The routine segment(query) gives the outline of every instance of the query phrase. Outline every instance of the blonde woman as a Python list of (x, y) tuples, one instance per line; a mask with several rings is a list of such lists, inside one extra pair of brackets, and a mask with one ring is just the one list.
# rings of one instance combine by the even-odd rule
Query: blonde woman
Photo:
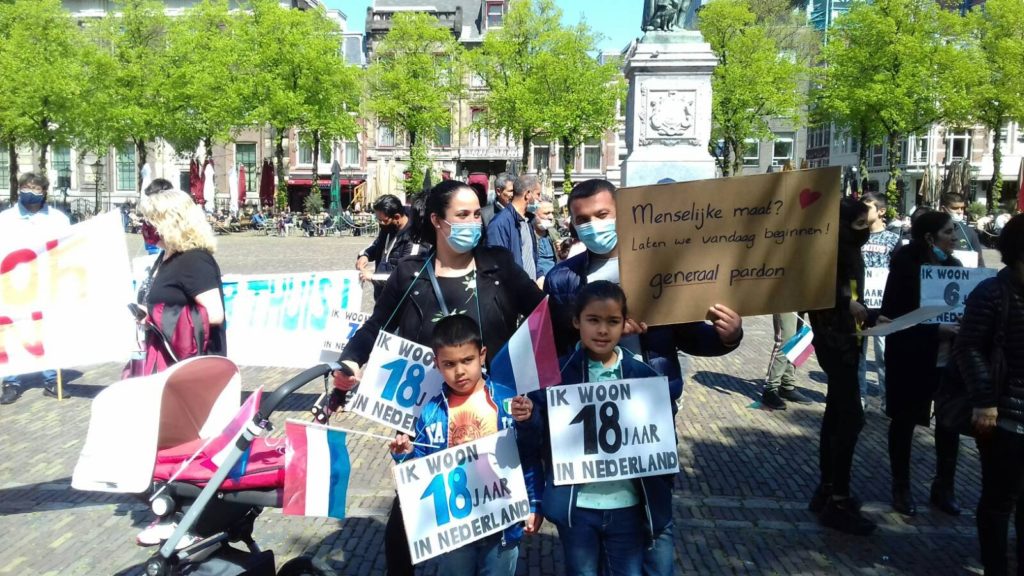
[(213, 255), (215, 248), (214, 234), (202, 209), (185, 193), (175, 189), (166, 180), (158, 179), (148, 186), (139, 206), (142, 217), (142, 233), (145, 241), (156, 245), (163, 250), (139, 299), (149, 308), (146, 321), (150, 327), (147, 339), (146, 373), (157, 372), (178, 361), (197, 355), (226, 355), (225, 319), (220, 269)]

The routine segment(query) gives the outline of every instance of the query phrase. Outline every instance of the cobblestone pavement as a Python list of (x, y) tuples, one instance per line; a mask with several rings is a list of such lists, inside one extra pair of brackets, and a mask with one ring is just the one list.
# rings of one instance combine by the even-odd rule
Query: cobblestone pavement
[[(880, 412), (878, 398), (869, 397), (866, 425), (857, 450), (853, 479), (854, 491), (866, 502), (865, 511), (881, 525), (874, 536), (859, 539), (820, 528), (805, 506), (817, 480), (817, 436), (824, 405), (824, 375), (813, 360), (800, 370), (800, 383), (815, 403), (772, 413), (756, 406), (771, 344), (770, 319), (761, 317), (745, 320), (746, 337), (740, 348), (724, 358), (693, 359), (677, 423), (681, 469), (675, 491), (677, 573), (712, 574), (948, 574), (979, 573), (973, 509), (979, 494), (978, 458), (972, 441), (963, 440), (957, 488), (966, 513), (957, 519), (929, 509), (926, 503), (934, 456), (932, 431), (917, 430), (914, 450), (913, 489), (921, 510), (915, 518), (902, 518), (887, 506), (890, 480), (885, 437), (887, 420)], [(0, 574), (131, 575), (139, 573), (137, 566), (155, 550), (136, 547), (133, 537), (152, 517), (136, 497), (73, 491), (69, 480), (88, 425), (90, 399), (118, 377), (119, 366), (109, 364), (65, 370), (65, 379), (72, 398), (60, 403), (42, 395), (41, 382), (29, 380), (30, 387), (19, 401), (0, 410)], [(256, 542), (276, 552), (278, 567), (289, 558), (308, 553), (337, 574), (384, 575), (383, 527), (394, 490), (383, 440), (349, 436), (353, 470), (346, 520), (283, 517), (277, 510), (266, 510), (256, 523)], [(238, 235), (222, 237), (218, 258), (225, 274), (340, 269), (349, 267), (369, 238), (283, 238)], [(546, 524), (540, 535), (523, 541), (518, 574), (558, 574), (562, 555), (552, 527)], [(274, 387), (298, 371), (242, 367), (243, 388)], [(293, 396), (275, 421), (300, 416), (316, 398), (318, 383)], [(385, 429), (344, 414), (339, 425), (387, 434)], [(137, 235), (128, 238), (132, 253), (140, 247)], [(434, 574), (436, 569), (427, 563), (419, 573)]]

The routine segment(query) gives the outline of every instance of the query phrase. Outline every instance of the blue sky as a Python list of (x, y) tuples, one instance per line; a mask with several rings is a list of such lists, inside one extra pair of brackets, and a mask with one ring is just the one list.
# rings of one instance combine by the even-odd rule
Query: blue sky
[[(599, 47), (603, 50), (619, 50), (625, 47), (632, 39), (641, 35), (640, 27), (643, 4), (641, 0), (631, 0), (627, 2), (605, 0), (601, 1), (587, 0), (556, 0), (556, 4), (561, 8), (564, 14), (563, 19), (566, 24), (574, 24), (583, 19), (597, 32), (604, 36)], [(372, 0), (323, 0), (328, 7), (340, 9), (348, 16), (348, 26), (350, 31), (361, 32), (365, 29), (366, 8), (372, 4)], [(424, 0), (423, 5), (430, 5), (430, 0)]]

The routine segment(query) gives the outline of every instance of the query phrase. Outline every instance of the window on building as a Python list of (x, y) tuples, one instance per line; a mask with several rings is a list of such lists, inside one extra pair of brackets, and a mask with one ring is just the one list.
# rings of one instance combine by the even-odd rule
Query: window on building
[(257, 164), (256, 143), (239, 142), (235, 144), (236, 163), (241, 166), (245, 166), (246, 190), (250, 192), (255, 192), (257, 188)]
[(564, 166), (567, 161), (571, 162), (575, 165), (574, 159), (575, 157), (575, 149), (571, 147), (567, 147), (563, 145), (558, 145), (558, 153), (557, 166), (560, 168)]
[(0, 142), (0, 187), (6, 187), (10, 180), (10, 164), (8, 146), (4, 143)]
[(953, 161), (962, 160), (969, 157), (971, 144), (971, 130), (948, 130), (946, 140), (946, 162), (948, 163)]
[(1008, 122), (1003, 125), (1001, 132), (1001, 142), (1005, 145), (1009, 144), (1010, 140), (1010, 134), (1012, 127), (1012, 122)]
[[(51, 164), (55, 177), (54, 181), (56, 190), (67, 189), (72, 187), (71, 182), (72, 172), (71, 151), (69, 146), (53, 146), (51, 154)], [(134, 180), (130, 189), (135, 189)]]
[(884, 157), (884, 148), (882, 144), (878, 144), (871, 147), (870, 165), (877, 167), (883, 165)]
[(485, 88), (486, 84), (482, 76), (473, 72), (470, 77), (470, 86), (473, 88)]
[(388, 148), (396, 146), (396, 135), (393, 127), (383, 124), (379, 124), (377, 131), (377, 142), (379, 147), (384, 147)]
[(136, 186), (135, 167), (135, 149), (134, 145), (130, 143), (126, 143), (117, 149), (116, 156), (116, 183), (118, 191), (128, 191), (135, 190)]
[(436, 146), (447, 148), (452, 146), (452, 135), (450, 126), (440, 126), (435, 128), (434, 142)]
[(534, 144), (532, 147), (532, 170), (537, 171), (543, 169), (550, 169), (549, 161), (551, 149), (549, 142), (542, 144)]
[[(298, 163), (304, 165), (312, 165), (313, 161), (313, 143), (311, 139), (307, 140), (303, 138), (299, 138), (299, 158)], [(332, 142), (321, 141), (320, 146), (320, 164), (330, 164), (332, 159)]]
[(583, 167), (584, 170), (597, 171), (601, 169), (601, 139), (589, 139), (584, 142), (583, 149), (584, 162)]
[(471, 146), (478, 147), (485, 147), (489, 145), (489, 136), (487, 127), (478, 123), (482, 122), (484, 115), (484, 109), (471, 109), (471, 121), (475, 127), (471, 133), (470, 142)]
[(743, 142), (742, 149), (743, 166), (748, 167), (758, 167), (760, 164), (760, 144), (758, 140), (752, 139), (748, 139)]
[(345, 167), (358, 167), (360, 164), (360, 157), (359, 144), (357, 140), (350, 140), (343, 143), (344, 149), (343, 163)]
[(191, 177), (189, 171), (179, 171), (179, 190), (185, 191), (190, 193)]
[(911, 163), (916, 164), (927, 164), (929, 161), (929, 139), (927, 135), (912, 138), (913, 146), (913, 150), (911, 158)]
[(854, 137), (850, 139), (850, 144), (849, 151), (855, 154), (859, 153), (859, 143), (858, 139)]
[(788, 162), (792, 163), (794, 156), (794, 138), (792, 133), (781, 133), (775, 135), (773, 147), (773, 166), (783, 166)]
[(491, 2), (489, 1), (486, 6), (487, 27), (490, 28), (500, 27), (503, 25), (504, 9), (504, 1), (497, 1)]

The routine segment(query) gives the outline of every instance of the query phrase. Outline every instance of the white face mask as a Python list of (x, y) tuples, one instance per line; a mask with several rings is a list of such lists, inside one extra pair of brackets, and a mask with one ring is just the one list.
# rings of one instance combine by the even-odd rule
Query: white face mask
[(964, 215), (961, 213), (953, 213), (951, 212), (950, 214), (953, 221), (957, 223), (960, 223), (964, 221)]
[(535, 224), (537, 228), (542, 231), (546, 231), (551, 229), (553, 225), (553, 221), (549, 219), (536, 218), (536, 222)]

